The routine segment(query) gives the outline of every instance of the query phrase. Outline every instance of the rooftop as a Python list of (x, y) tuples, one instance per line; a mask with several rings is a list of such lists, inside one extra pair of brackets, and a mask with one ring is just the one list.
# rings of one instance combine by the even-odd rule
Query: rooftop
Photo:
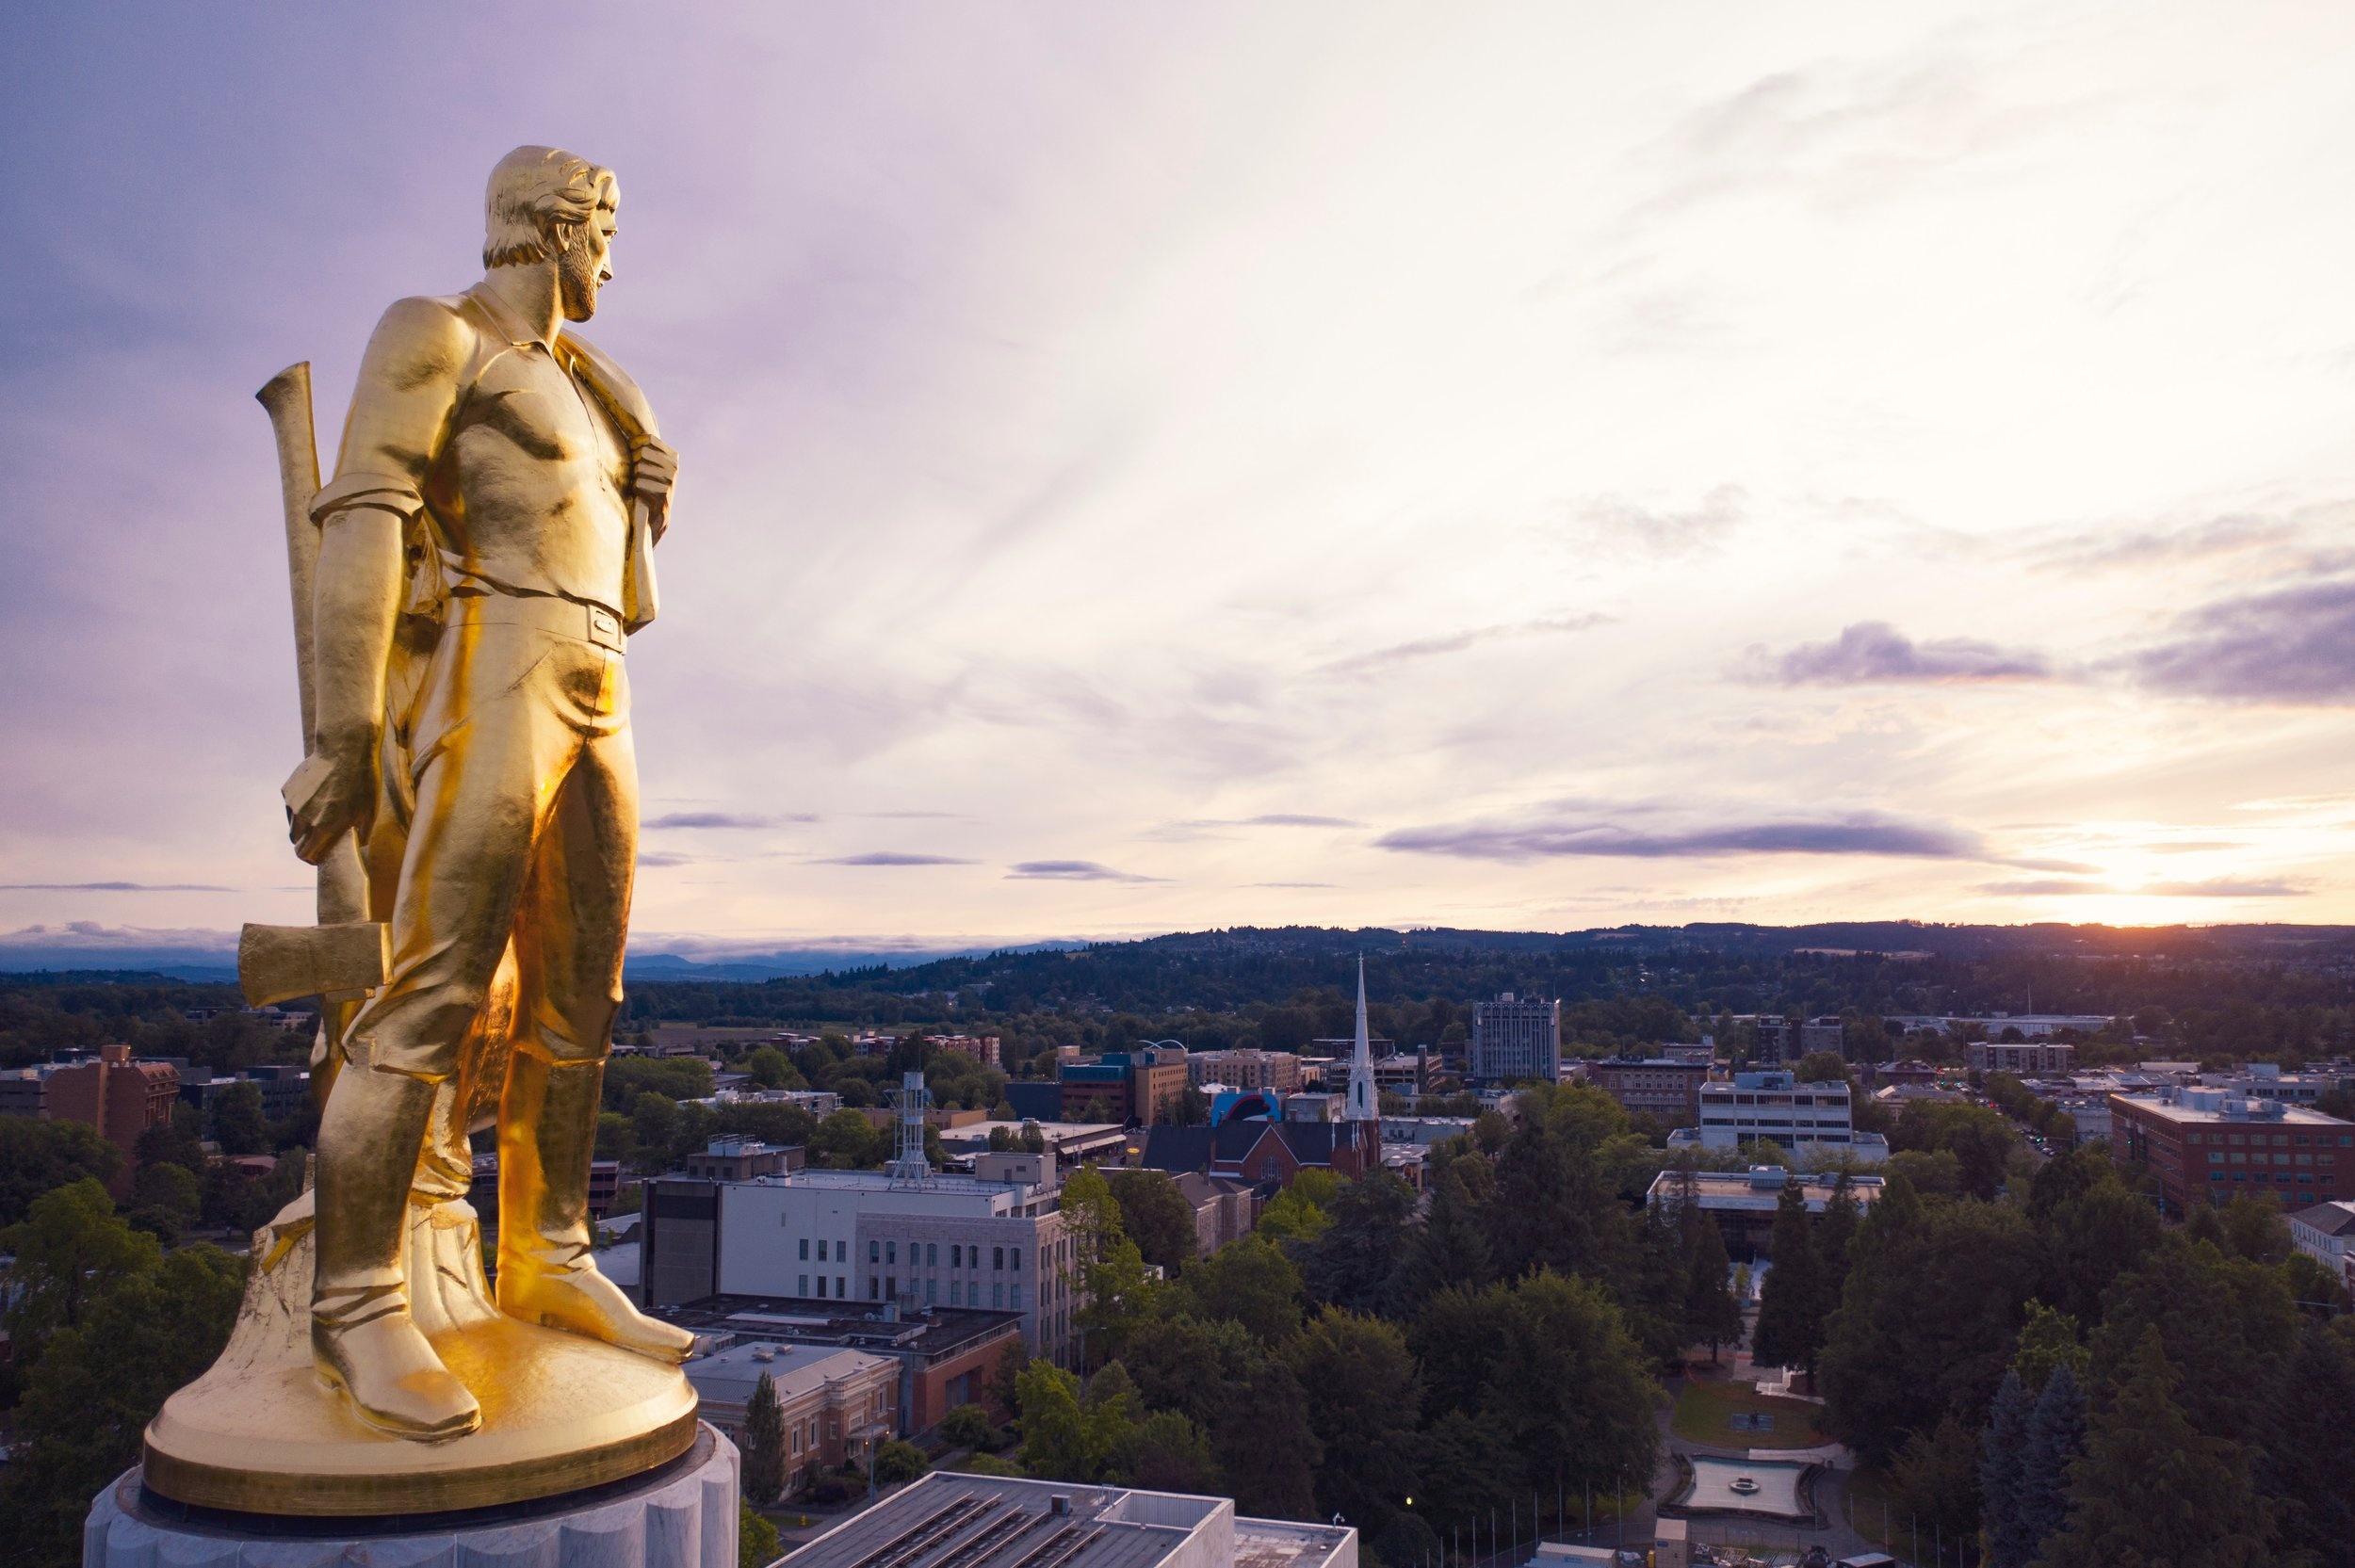
[(681, 1369), (699, 1398), (722, 1403), (744, 1404), (751, 1398), (760, 1376), (765, 1372), (773, 1380), (780, 1398), (788, 1401), (820, 1390), (828, 1382), (864, 1371), (893, 1365), (885, 1358), (844, 1347), (794, 1345), (751, 1340), (687, 1362)]
[[(1813, 1172), (1801, 1174), (1786, 1172), (1780, 1167), (1769, 1166), (1744, 1172), (1692, 1172), (1693, 1196), (1704, 1210), (1770, 1213), (1777, 1208), (1783, 1187), (1797, 1186), (1811, 1213), (1821, 1213), (1836, 1185), (1837, 1175)], [(1654, 1180), (1648, 1194), (1649, 1202), (1662, 1203), (1681, 1199), (1686, 1173), (1665, 1170)], [(1880, 1198), (1886, 1183), (1881, 1176), (1851, 1174), (1848, 1179), (1851, 1193), (1860, 1208), (1867, 1208)]]
[(2328, 1237), (2355, 1237), (2355, 1202), (2341, 1200), (2318, 1204), (2289, 1216), (2293, 1220)]
[(1022, 1321), (1022, 1313), (971, 1308), (932, 1308), (885, 1316), (885, 1306), (863, 1307), (831, 1300), (728, 1294), (712, 1296), (659, 1312), (666, 1320), (715, 1340), (759, 1340), (831, 1344), (887, 1353), (918, 1352), (929, 1358), (953, 1353), (972, 1344), (997, 1337)]
[(1357, 1541), (1352, 1528), (1237, 1518), (1230, 1499), (1063, 1483), (935, 1472), (796, 1550), (784, 1560), (795, 1568), (1159, 1568), (1176, 1560), (1192, 1568), (1356, 1568)]
[(2308, 1128), (2355, 1129), (2355, 1124), (2280, 1099), (2251, 1099), (2215, 1088), (2164, 1088), (2149, 1092), (2114, 1091), (2110, 1097), (2114, 1106), (2122, 1106), (2172, 1122), (2188, 1123), (2274, 1123)]

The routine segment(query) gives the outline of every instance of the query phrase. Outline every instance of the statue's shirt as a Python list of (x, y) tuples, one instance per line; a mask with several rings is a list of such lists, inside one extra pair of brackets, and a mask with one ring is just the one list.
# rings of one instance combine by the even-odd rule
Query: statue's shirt
[(544, 343), (479, 284), (462, 297), (404, 299), (387, 311), (367, 347), (330, 493), (383, 505), (414, 497), (429, 512), (448, 590), (559, 596), (619, 611), (629, 528), (627, 445), (610, 416), (573, 372), (568, 345)]

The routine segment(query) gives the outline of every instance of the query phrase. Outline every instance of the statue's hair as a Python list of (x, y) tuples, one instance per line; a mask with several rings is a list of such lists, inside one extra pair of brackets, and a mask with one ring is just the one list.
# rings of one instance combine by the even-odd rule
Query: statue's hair
[(558, 149), (529, 145), (517, 148), (500, 160), (490, 175), (486, 192), (486, 236), (482, 258), (486, 268), (539, 263), (555, 253), (555, 226), (587, 222), (598, 209), (617, 203), (617, 183), (611, 170)]

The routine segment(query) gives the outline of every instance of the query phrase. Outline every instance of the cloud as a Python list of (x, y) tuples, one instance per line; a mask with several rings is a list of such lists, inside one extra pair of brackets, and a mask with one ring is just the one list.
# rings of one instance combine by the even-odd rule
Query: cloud
[(637, 865), (641, 869), (672, 867), (698, 864), (699, 857), (678, 854), (642, 850), (637, 857)]
[(1750, 649), (1751, 677), (1786, 685), (1847, 685), (1884, 682), (1953, 682), (2047, 679), (2053, 671), (2046, 656), (2031, 650), (2008, 650), (1979, 639), (1949, 638), (1917, 644), (1885, 622), (1863, 622), (1847, 625), (1834, 640), (1795, 646), (1770, 659), (1762, 646)]
[(33, 924), (0, 934), (0, 948), (16, 947), (136, 948), (185, 947), (234, 950), (237, 942), (236, 932), (196, 929), (161, 929), (108, 926), (95, 921), (75, 921), (57, 924)]
[(0, 884), (0, 891), (140, 893), (167, 893), (181, 892), (225, 893), (240, 891), (230, 887), (209, 884), (153, 884), (126, 881), (94, 881), (73, 883), (15, 883)]
[(1018, 863), (1008, 871), (1008, 878), (1016, 880), (1087, 881), (1138, 883), (1161, 881), (1167, 880), (1121, 871), (1094, 862), (1074, 860), (1048, 860)]
[(1282, 889), (1304, 889), (1331, 888), (1337, 884), (1324, 881), (1261, 881), (1247, 885), (1257, 888)]
[(1681, 509), (1646, 506), (1616, 495), (1601, 495), (1572, 505), (1569, 518), (1581, 546), (1586, 553), (1617, 557), (1673, 558), (1713, 550), (1743, 523), (1747, 497), (1739, 486), (1721, 485), (1709, 492), (1697, 506)]
[(811, 864), (875, 867), (898, 867), (949, 865), (969, 865), (977, 863), (968, 859), (931, 854), (892, 851), (871, 851), (856, 854), (818, 859)]
[(2072, 572), (2123, 568), (2134, 569), (2203, 561), (2255, 550), (2275, 551), (2300, 537), (2300, 525), (2282, 518), (2251, 514), (2229, 514), (2186, 526), (2079, 532), (2057, 539), (2038, 552), (2038, 566)]
[(820, 820), (815, 815), (806, 814), (761, 815), (702, 811), (671, 813), (642, 821), (642, 829), (652, 830), (761, 829), (783, 823), (812, 823)]
[(1527, 636), (1578, 633), (1607, 622), (1613, 618), (1600, 614), (1581, 614), (1486, 626), (1441, 636), (1416, 639), (1331, 661), (1319, 668), (1323, 673), (1337, 675), (1360, 675), (1405, 662), (1463, 652), (1479, 645), (1502, 639)]
[(2170, 881), (2124, 886), (2097, 882), (2053, 880), (2038, 880), (1982, 884), (1978, 891), (1989, 894), (2022, 897), (2114, 896), (2237, 898), (2306, 897), (2310, 889), (2284, 879), (2238, 879), (2226, 877), (2195, 881)]
[(2355, 701), (2355, 578), (2234, 597), (2203, 606), (2178, 618), (2173, 639), (2120, 661), (2143, 686), (2171, 694), (2231, 701), (2334, 705)]
[[(1962, 829), (1863, 812), (1815, 817), (1790, 816), (1674, 827), (1632, 826), (1601, 814), (1569, 811), (1512, 821), (1490, 820), (1401, 829), (1374, 840), (1379, 848), (1467, 858), (1515, 862), (1553, 857), (1696, 858), (1745, 854), (1866, 855), (1939, 859), (1980, 859), (1984, 852), (1977, 835)], [(1617, 815), (1647, 816), (1641, 809)]]

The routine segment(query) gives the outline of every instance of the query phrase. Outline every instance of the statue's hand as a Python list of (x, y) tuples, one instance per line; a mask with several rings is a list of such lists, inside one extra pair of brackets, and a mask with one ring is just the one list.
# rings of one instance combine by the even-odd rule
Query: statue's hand
[(360, 741), (324, 747), (306, 757), (281, 788), (288, 814), (289, 835), (301, 860), (316, 865), (324, 860), (344, 833), (369, 828), (377, 798), (372, 738)]
[(677, 472), (678, 455), (675, 449), (656, 436), (641, 437), (632, 447), (631, 495), (647, 503), (655, 539), (658, 542), (667, 528), (667, 509)]

